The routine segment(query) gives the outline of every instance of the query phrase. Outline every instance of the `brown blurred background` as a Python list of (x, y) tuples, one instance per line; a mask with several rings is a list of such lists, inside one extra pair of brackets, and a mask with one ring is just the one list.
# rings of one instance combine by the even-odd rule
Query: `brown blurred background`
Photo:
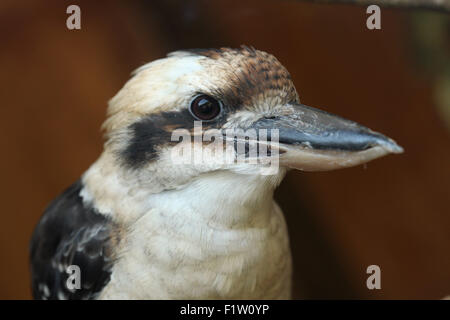
[[(275, 195), (287, 215), (294, 258), (296, 298), (433, 299), (450, 294), (450, 83), (449, 79), (450, 29), (448, 15), (421, 11), (381, 9), (381, 30), (367, 30), (365, 8), (348, 5), (329, 5), (295, 1), (102, 1), (33, 1), (21, 2), (4, 0), (0, 4), (0, 62), (1, 76), (0, 138), (2, 153), (0, 161), (4, 176), (0, 192), (2, 203), (0, 242), (0, 299), (30, 299), (28, 260), (28, 242), (33, 228), (47, 204), (83, 173), (102, 151), (101, 123), (104, 119), (107, 101), (119, 90), (135, 68), (174, 50), (186, 48), (250, 45), (274, 54), (291, 72), (303, 103), (318, 107), (356, 121), (394, 138), (406, 150), (405, 154), (386, 157), (364, 166), (327, 173), (290, 172)], [(71, 31), (66, 28), (66, 7), (75, 3), (81, 7), (81, 30)], [(371, 263), (381, 267), (381, 290), (368, 290), (366, 269)]]

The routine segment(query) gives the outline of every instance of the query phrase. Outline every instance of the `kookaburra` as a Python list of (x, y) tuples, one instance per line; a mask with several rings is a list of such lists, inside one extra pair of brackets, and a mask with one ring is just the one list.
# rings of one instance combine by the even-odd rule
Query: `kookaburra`
[[(106, 140), (103, 152), (95, 163), (71, 186), (49, 205), (34, 231), (31, 242), (31, 267), (33, 296), (38, 299), (290, 299), (292, 267), (288, 235), (283, 214), (273, 198), (274, 189), (278, 186), (289, 168), (311, 171), (322, 171), (358, 165), (390, 153), (399, 153), (403, 150), (394, 141), (359, 124), (302, 104), (288, 72), (275, 57), (267, 53), (243, 46), (237, 50), (228, 48), (179, 51), (141, 67), (110, 102), (104, 128)], [(277, 132), (278, 143), (264, 142), (269, 152), (260, 156), (270, 160), (276, 152), (280, 167), (274, 174), (264, 174), (261, 169), (268, 166), (267, 161), (248, 162), (242, 161), (217, 161), (177, 162), (173, 150), (180, 144), (172, 138), (175, 130), (193, 133), (196, 122), (201, 124), (200, 136), (211, 128), (222, 132), (235, 129)], [(80, 288), (68, 287), (68, 266), (77, 266), (80, 271)], [(208, 148), (208, 142), (196, 140), (197, 151)], [(246, 139), (246, 143), (259, 145), (262, 134), (253, 139)], [(238, 155), (238, 149), (233, 147), (234, 156)]]

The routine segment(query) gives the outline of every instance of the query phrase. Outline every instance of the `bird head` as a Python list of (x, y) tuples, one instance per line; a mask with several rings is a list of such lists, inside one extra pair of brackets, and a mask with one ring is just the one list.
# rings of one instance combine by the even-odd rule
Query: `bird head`
[[(221, 172), (259, 176), (264, 175), (263, 169), (276, 163), (276, 170), (264, 177), (275, 185), (280, 181), (286, 169), (293, 168), (308, 171), (322, 171), (354, 166), (391, 153), (402, 153), (402, 148), (389, 138), (354, 122), (302, 104), (289, 73), (273, 55), (247, 47), (236, 49), (211, 49), (174, 52), (167, 57), (142, 66), (110, 102), (107, 119), (104, 125), (107, 139), (105, 150), (129, 177), (137, 178), (140, 183), (157, 184), (160, 190), (177, 188), (203, 175)], [(199, 152), (203, 152), (199, 162), (195, 160)], [(240, 155), (243, 161), (235, 161)]]

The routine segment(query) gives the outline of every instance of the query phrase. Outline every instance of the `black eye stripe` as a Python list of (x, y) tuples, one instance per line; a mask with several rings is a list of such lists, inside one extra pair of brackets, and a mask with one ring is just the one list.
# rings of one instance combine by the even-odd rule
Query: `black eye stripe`
[(155, 160), (158, 156), (156, 148), (159, 146), (170, 142), (171, 135), (173, 129), (184, 128), (189, 130), (194, 127), (194, 122), (190, 113), (188, 110), (185, 109), (180, 112), (163, 112), (146, 117), (133, 124), (129, 128), (131, 134), (131, 138), (126, 148), (121, 152), (121, 156), (125, 161), (126, 164), (132, 167), (138, 167), (150, 161)]
[[(186, 108), (180, 111), (164, 112), (150, 115), (132, 124), (128, 128), (130, 135), (130, 139), (124, 149), (119, 152), (118, 156), (127, 167), (137, 168), (158, 158), (158, 147), (172, 143), (176, 143), (176, 141), (172, 142), (171, 139), (173, 130), (181, 128), (189, 131), (193, 131), (195, 119), (190, 111)], [(202, 125), (203, 130), (207, 130), (213, 128), (219, 128), (228, 120), (224, 117), (220, 117), (217, 121), (205, 121)]]

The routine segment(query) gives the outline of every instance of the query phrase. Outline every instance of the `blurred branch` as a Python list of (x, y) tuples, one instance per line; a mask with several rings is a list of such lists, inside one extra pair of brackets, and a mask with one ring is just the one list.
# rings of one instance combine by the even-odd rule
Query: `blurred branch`
[(339, 4), (353, 4), (362, 6), (377, 5), (381, 7), (387, 7), (406, 8), (425, 9), (438, 11), (450, 13), (450, 0), (305, 0), (307, 1), (320, 3)]
[(450, 129), (450, 50), (450, 19), (445, 15), (427, 12), (417, 12), (409, 16), (410, 22), (411, 52), (415, 61), (415, 65), (422, 74), (427, 76), (428, 80), (432, 85), (434, 103), (440, 119), (446, 124), (448, 129)]

